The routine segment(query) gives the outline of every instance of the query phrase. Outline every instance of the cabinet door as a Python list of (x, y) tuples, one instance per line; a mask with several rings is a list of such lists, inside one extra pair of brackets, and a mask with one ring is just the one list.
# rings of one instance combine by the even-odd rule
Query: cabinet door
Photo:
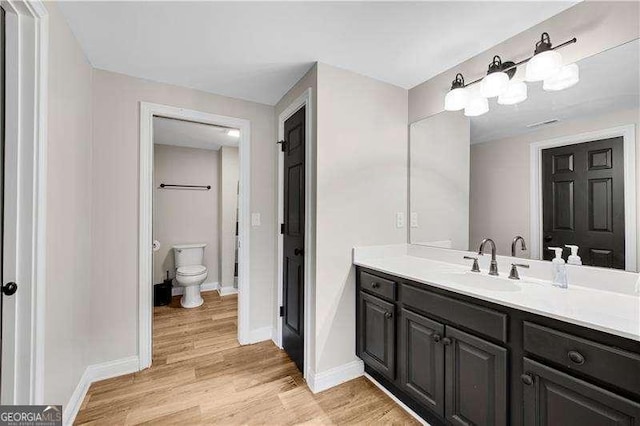
[(594, 385), (548, 367), (532, 360), (524, 358), (524, 373), (522, 377), (524, 393), (524, 426), (569, 425), (592, 426), (607, 425), (611, 426), (634, 425), (640, 424), (640, 404), (619, 396)]
[(359, 323), (358, 335), (360, 352), (360, 356), (366, 364), (375, 369), (391, 380), (395, 379), (395, 305), (376, 297), (368, 294), (361, 291), (359, 295), (360, 313), (361, 317)]
[(452, 425), (492, 425), (499, 426), (507, 424), (507, 350), (501, 347), (453, 328), (446, 326), (446, 338), (442, 340), (446, 347), (446, 418)]
[(405, 391), (418, 401), (440, 415), (444, 417), (444, 347), (442, 342), (444, 325), (402, 308), (400, 330), (399, 365), (401, 385)]

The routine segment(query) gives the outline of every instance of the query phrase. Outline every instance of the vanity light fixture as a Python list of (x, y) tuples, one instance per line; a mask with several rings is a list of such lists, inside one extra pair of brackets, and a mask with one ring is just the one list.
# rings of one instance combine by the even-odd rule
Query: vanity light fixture
[(231, 129), (227, 130), (227, 136), (238, 138), (240, 135), (240, 131), (236, 129)]
[[(544, 32), (536, 44), (533, 56), (515, 63), (510, 61), (503, 62), (500, 56), (494, 56), (486, 75), (469, 83), (465, 83), (462, 74), (458, 73), (452, 83), (451, 89), (445, 97), (445, 110), (452, 111), (465, 110), (465, 115), (470, 117), (485, 114), (489, 109), (487, 98), (498, 96), (498, 104), (505, 105), (514, 105), (527, 99), (527, 84), (521, 80), (511, 80), (516, 73), (517, 67), (526, 64), (525, 80), (529, 82), (544, 81), (543, 86), (544, 90), (551, 91), (563, 90), (576, 84), (579, 80), (579, 70), (576, 64), (562, 66), (562, 57), (556, 50), (578, 41), (575, 37), (554, 47), (551, 43), (549, 34)], [(481, 82), (479, 90), (473, 90), (469, 87)]]
[(573, 63), (573, 64), (566, 65), (560, 68), (560, 70), (550, 77), (544, 80), (543, 85), (543, 89), (547, 91), (559, 91), (573, 86), (579, 82), (579, 69), (577, 64)]
[(496, 55), (489, 66), (486, 77), (482, 78), (480, 91), (482, 96), (486, 98), (496, 97), (504, 93), (507, 89), (510, 78), (508, 74), (502, 70), (506, 67), (504, 67), (500, 56)]
[(452, 83), (451, 90), (447, 94), (445, 98), (445, 110), (450, 111), (457, 111), (462, 109), (466, 107), (468, 102), (468, 92), (465, 87), (464, 78), (462, 74), (458, 73)]
[(533, 57), (528, 61), (526, 69), (526, 80), (530, 82), (538, 81), (546, 79), (550, 77), (559, 71), (562, 65), (562, 57), (559, 52), (553, 50), (549, 35), (549, 34), (545, 32), (541, 34), (541, 39), (536, 44)]

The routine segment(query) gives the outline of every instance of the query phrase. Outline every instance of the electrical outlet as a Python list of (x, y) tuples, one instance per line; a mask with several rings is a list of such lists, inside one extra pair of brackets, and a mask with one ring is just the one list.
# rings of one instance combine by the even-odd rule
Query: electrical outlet
[(418, 213), (416, 212), (411, 212), (410, 215), (410, 227), (413, 228), (417, 228), (419, 227), (418, 222)]
[(261, 226), (261, 217), (260, 213), (252, 213), (251, 216), (251, 225), (255, 227), (260, 226)]
[(397, 212), (396, 215), (396, 227), (399, 228), (403, 228), (405, 225), (405, 220), (404, 213), (402, 212)]

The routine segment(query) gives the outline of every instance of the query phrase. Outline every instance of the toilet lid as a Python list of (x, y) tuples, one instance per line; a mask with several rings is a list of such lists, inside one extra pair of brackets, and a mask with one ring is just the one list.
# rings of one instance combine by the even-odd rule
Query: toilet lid
[(189, 276), (198, 275), (203, 273), (207, 271), (206, 267), (202, 265), (192, 265), (188, 266), (183, 266), (178, 268), (177, 270), (177, 274), (183, 276)]

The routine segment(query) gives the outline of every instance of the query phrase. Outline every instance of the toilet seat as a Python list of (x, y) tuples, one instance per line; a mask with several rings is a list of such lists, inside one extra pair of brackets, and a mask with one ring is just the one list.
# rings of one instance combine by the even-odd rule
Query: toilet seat
[(207, 272), (207, 268), (205, 266), (201, 265), (191, 265), (187, 266), (183, 266), (178, 268), (176, 274), (179, 276), (194, 276), (202, 274), (206, 272)]

